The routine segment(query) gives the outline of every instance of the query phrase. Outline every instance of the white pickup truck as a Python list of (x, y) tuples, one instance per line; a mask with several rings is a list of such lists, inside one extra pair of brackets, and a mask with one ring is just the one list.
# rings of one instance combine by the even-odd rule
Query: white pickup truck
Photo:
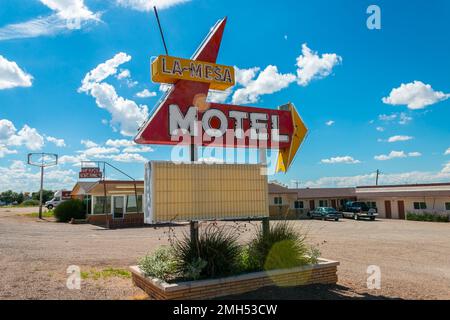
[(61, 190), (56, 192), (55, 191), (53, 198), (45, 203), (45, 207), (49, 210), (51, 210), (58, 206), (60, 204), (68, 200), (70, 200), (71, 196), (71, 191)]

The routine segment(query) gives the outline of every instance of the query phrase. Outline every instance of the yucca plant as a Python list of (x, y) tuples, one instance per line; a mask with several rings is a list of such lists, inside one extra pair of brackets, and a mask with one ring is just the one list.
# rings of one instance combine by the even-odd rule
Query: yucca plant
[(174, 253), (177, 264), (177, 272), (187, 276), (195, 274), (197, 278), (215, 278), (235, 274), (239, 267), (239, 261), (241, 248), (237, 241), (238, 235), (236, 231), (225, 226), (221, 227), (211, 224), (201, 233), (197, 242), (191, 240), (189, 236), (185, 235), (181, 240), (174, 242)]
[(281, 222), (272, 225), (268, 233), (264, 234), (262, 229), (258, 229), (255, 239), (250, 242), (249, 247), (250, 268), (254, 270), (268, 270), (290, 268), (295, 267), (309, 263), (308, 248), (305, 243), (305, 236), (295, 231), (291, 224), (285, 222)]

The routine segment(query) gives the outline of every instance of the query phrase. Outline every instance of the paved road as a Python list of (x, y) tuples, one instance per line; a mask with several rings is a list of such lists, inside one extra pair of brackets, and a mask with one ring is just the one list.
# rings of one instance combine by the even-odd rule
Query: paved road
[[(310, 298), (393, 298), (450, 299), (450, 224), (383, 220), (373, 222), (344, 220), (339, 222), (308, 221), (295, 223), (296, 227), (308, 233), (308, 241), (319, 245), (323, 257), (340, 261), (338, 286), (285, 289), (274, 288), (242, 296), (240, 298), (268, 298), (277, 297), (285, 299)], [(48, 220), (40, 221), (30, 217), (5, 215), (0, 212), (0, 299), (11, 298), (32, 299), (125, 299), (142, 296), (142, 292), (132, 286), (130, 280), (118, 278), (82, 281), (82, 291), (66, 289), (67, 267), (71, 265), (79, 265), (82, 271), (97, 270), (108, 267), (123, 268), (136, 263), (137, 259), (158, 246), (167, 243), (169, 237), (187, 230), (184, 226), (158, 229), (148, 228), (108, 230), (89, 225), (79, 225), (59, 224)], [(367, 268), (370, 264), (381, 267), (381, 290), (368, 290), (366, 286)], [(249, 238), (251, 230), (242, 236), (244, 242)]]

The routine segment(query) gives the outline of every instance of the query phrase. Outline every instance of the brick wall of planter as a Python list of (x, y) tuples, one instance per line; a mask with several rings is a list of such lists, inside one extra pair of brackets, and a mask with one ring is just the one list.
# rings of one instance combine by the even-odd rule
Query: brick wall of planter
[(138, 267), (131, 267), (133, 283), (146, 292), (152, 299), (161, 300), (199, 300), (208, 299), (244, 293), (252, 291), (269, 286), (279, 286), (283, 287), (307, 285), (312, 284), (337, 284), (337, 268), (339, 262), (324, 259), (320, 259), (319, 263), (315, 265), (311, 265), (290, 269), (251, 273), (238, 276), (209, 280), (203, 280), (172, 284), (168, 284), (158, 279), (151, 279), (146, 277)]
[(123, 219), (113, 219), (111, 214), (106, 217), (104, 214), (98, 215), (88, 215), (87, 222), (92, 224), (97, 225), (105, 226), (107, 220), (110, 228), (116, 228), (135, 227), (139, 227), (144, 225), (144, 216), (143, 212), (138, 214), (125, 214)]

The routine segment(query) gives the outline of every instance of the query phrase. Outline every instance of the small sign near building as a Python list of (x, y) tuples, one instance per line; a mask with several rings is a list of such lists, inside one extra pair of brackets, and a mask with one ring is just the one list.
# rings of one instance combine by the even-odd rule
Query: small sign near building
[(79, 178), (82, 179), (87, 179), (102, 178), (102, 172), (99, 167), (83, 167), (85, 168), (81, 168), (81, 170), (79, 174)]

